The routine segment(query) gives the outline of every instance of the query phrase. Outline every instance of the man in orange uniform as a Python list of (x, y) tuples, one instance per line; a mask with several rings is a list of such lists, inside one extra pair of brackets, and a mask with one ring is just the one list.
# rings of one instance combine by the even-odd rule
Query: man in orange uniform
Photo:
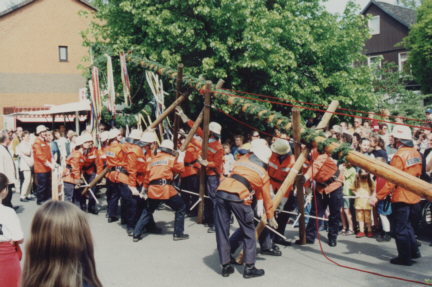
[[(185, 167), (184, 172), (181, 173), (181, 189), (197, 193), (198, 195), (199, 183), (199, 178), (198, 174), (200, 169), (200, 165), (198, 162), (201, 153), (202, 147), (202, 141), (200, 137), (194, 136), (191, 141), (188, 145), (185, 152), (185, 161), (184, 163)], [(197, 215), (197, 209), (190, 211), (191, 207), (198, 198), (199, 197), (186, 193), (182, 193), (181, 195), (186, 205), (187, 210), (187, 214), (192, 217)], [(185, 139), (186, 135), (184, 131), (180, 131), (179, 133), (182, 143)]]
[(141, 139), (142, 131), (135, 129), (131, 131), (125, 142), (122, 146), (126, 159), (125, 166), (127, 177), (127, 183), (120, 182), (119, 185), (121, 200), (121, 214), (122, 222), (126, 223), (127, 227), (127, 234), (132, 237), (136, 222), (138, 197), (139, 193), (137, 187), (138, 184), (137, 177), (139, 169), (140, 161), (144, 161), (144, 153), (138, 143)]
[[(343, 184), (343, 175), (339, 170), (335, 161), (327, 153), (319, 154), (312, 150), (312, 162), (304, 176), (305, 182), (311, 180), (315, 180), (316, 184), (316, 189), (314, 193), (311, 215), (314, 216), (322, 217), (328, 205), (330, 211), (328, 233), (328, 245), (332, 247), (336, 247), (340, 218), (340, 211), (343, 201), (343, 194), (342, 190)], [(306, 242), (309, 244), (313, 244), (317, 234), (316, 219), (309, 219), (306, 231)], [(297, 244), (301, 242), (296, 241)]]
[(144, 187), (147, 191), (148, 201), (148, 206), (143, 211), (135, 227), (133, 235), (133, 241), (136, 242), (140, 240), (144, 228), (150, 221), (152, 215), (161, 203), (165, 203), (175, 211), (175, 218), (173, 240), (179, 240), (188, 239), (190, 236), (184, 233), (184, 223), (186, 208), (181, 196), (177, 192), (173, 185), (174, 173), (181, 173), (184, 169), (184, 152), (179, 152), (178, 158), (174, 153), (174, 143), (170, 140), (164, 140), (161, 145), (156, 154), (148, 164)]
[(107, 187), (110, 194), (108, 202), (108, 223), (114, 222), (118, 220), (118, 204), (120, 197), (120, 192), (119, 183), (128, 183), (128, 177), (126, 169), (126, 156), (123, 150), (122, 145), (120, 141), (122, 138), (121, 132), (117, 129), (114, 128), (109, 131), (109, 137), (108, 135), (109, 144), (107, 148), (106, 147), (107, 167), (109, 168), (109, 172), (107, 174)]
[(63, 178), (64, 186), (64, 199), (78, 205), (80, 204), (81, 193), (81, 189), (76, 188), (76, 186), (81, 184), (81, 180), (82, 170), (85, 162), (85, 158), (83, 154), (84, 149), (83, 146), (83, 140), (85, 140), (83, 136), (79, 136), (76, 140), (76, 144), (72, 152), (66, 160), (66, 166), (65, 173)]
[[(84, 149), (83, 153), (84, 157), (83, 176), (87, 183), (89, 183), (96, 177), (96, 173), (101, 173), (102, 169), (102, 166), (97, 164), (101, 162), (98, 160), (99, 154), (97, 148), (93, 146), (93, 139), (91, 135), (86, 133), (81, 136), (83, 141)], [(87, 211), (94, 214), (98, 214), (98, 212), (95, 199), (87, 193), (88, 194), (80, 197), (80, 206), (83, 211)], [(88, 209), (87, 206), (87, 196), (89, 196), (88, 201)]]
[[(272, 202), (270, 192), (270, 179), (266, 170), (271, 151), (264, 139), (258, 139), (256, 143), (251, 143), (251, 150), (252, 154), (248, 157), (243, 157), (236, 161), (231, 175), (223, 180), (217, 189), (215, 200), (215, 219), (217, 246), (222, 267), (222, 276), (226, 277), (234, 272), (231, 256), (238, 248), (241, 242), (243, 243), (245, 267), (243, 275), (245, 279), (264, 275), (264, 270), (255, 268), (256, 254), (256, 239), (254, 219), (254, 212), (251, 206), (254, 193), (258, 200), (263, 200), (267, 218), (270, 226), (277, 229), (277, 224), (272, 211)], [(231, 213), (233, 213), (241, 227), (229, 238), (229, 234)], [(264, 209), (257, 211), (259, 217), (263, 216)]]
[[(272, 154), (269, 160), (268, 171), (270, 179), (272, 193), (276, 194), (284, 180), (295, 163), (295, 158), (291, 150), (288, 140), (279, 138), (273, 142), (271, 146)], [(293, 209), (293, 205), (295, 205), (295, 198), (291, 191), (292, 191), (292, 187), (290, 187), (283, 197), (280, 207), (287, 211)], [(278, 229), (278, 233), (284, 234), (286, 226), (289, 216), (285, 213), (280, 213), (277, 215)], [(260, 253), (271, 255), (278, 255), (267, 240), (267, 243), (261, 242), (261, 247), (266, 247)], [(291, 243), (275, 235), (273, 239), (275, 243), (287, 246), (291, 245)], [(262, 234), (270, 234), (268, 230), (264, 230)]]
[[(206, 167), (206, 193), (210, 198), (205, 201), (205, 206), (204, 210), (205, 216), (205, 223), (209, 225), (208, 232), (210, 233), (215, 232), (213, 204), (217, 188), (220, 182), (220, 177), (223, 172), (223, 163), (224, 151), (220, 141), (222, 126), (215, 122), (210, 122), (209, 127), (210, 136), (209, 134), (208, 153), (207, 160), (204, 161), (200, 159), (199, 162), (201, 165)], [(188, 118), (180, 107), (176, 107), (176, 111), (184, 123), (187, 123), (191, 128), (194, 122)], [(204, 134), (201, 128), (198, 128), (197, 135), (203, 139), (204, 138)]]
[(50, 146), (47, 140), (47, 133), (48, 129), (43, 125), (39, 125), (36, 130), (37, 138), (32, 146), (34, 161), (34, 171), (36, 178), (36, 182), (37, 186), (36, 190), (37, 204), (40, 205), (45, 201), (51, 199), (51, 172), (53, 168), (52, 156)]
[[(375, 204), (377, 199), (382, 200), (391, 194), (393, 224), (396, 244), (398, 252), (398, 257), (391, 259), (389, 263), (410, 266), (416, 262), (411, 259), (416, 259), (421, 257), (410, 218), (413, 212), (414, 206), (420, 202), (421, 198), (416, 194), (402, 187), (387, 181), (384, 187), (376, 193), (376, 197), (371, 203)], [(410, 174), (417, 177), (421, 176), (422, 166), (422, 159), (420, 153), (413, 147), (412, 134), (410, 128), (406, 126), (399, 125), (394, 127), (392, 132), (395, 142), (395, 146), (398, 150), (392, 159), (390, 165)]]

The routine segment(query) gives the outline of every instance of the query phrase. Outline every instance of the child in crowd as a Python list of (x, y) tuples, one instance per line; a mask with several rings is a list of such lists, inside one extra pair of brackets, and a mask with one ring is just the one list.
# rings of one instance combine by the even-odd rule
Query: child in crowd
[(352, 189), (354, 185), (354, 182), (356, 178), (356, 170), (349, 162), (345, 162), (340, 168), (340, 169), (344, 176), (344, 180), (343, 193), (344, 197), (343, 202), (343, 206), (341, 212), (341, 218), (343, 227), (342, 231), (342, 235), (353, 235), (354, 231), (352, 217), (350, 210), (351, 203), (351, 199), (345, 197), (353, 196)]
[(359, 225), (359, 231), (356, 235), (357, 238), (366, 237), (365, 228), (365, 224), (367, 229), (367, 237), (373, 237), (372, 227), (371, 222), (371, 206), (369, 200), (375, 193), (375, 184), (370, 175), (370, 174), (363, 170), (359, 170), (357, 174), (356, 179), (354, 183), (354, 187), (353, 192), (356, 196), (355, 200), (354, 205), (356, 212), (356, 218)]
[(224, 143), (226, 144), (223, 144), (224, 152), (224, 166), (223, 164), (224, 176), (226, 177), (231, 173), (235, 161), (234, 157), (231, 153), (230, 145), (228, 143)]

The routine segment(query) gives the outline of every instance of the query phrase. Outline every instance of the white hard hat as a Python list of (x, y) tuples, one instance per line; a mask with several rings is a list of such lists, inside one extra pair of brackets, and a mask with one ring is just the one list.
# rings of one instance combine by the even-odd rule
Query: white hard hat
[(75, 141), (75, 146), (80, 146), (84, 143), (86, 142), (84, 136), (78, 136)]
[(103, 142), (107, 141), (109, 136), (109, 132), (108, 131), (104, 131), (100, 134), (100, 138), (101, 142)]
[(36, 129), (36, 133), (37, 135), (43, 132), (48, 131), (47, 127), (46, 127), (43, 125), (38, 125)]
[(111, 129), (109, 132), (108, 139), (110, 140), (115, 138), (119, 136), (120, 134), (120, 130), (119, 130), (115, 128)]
[(209, 128), (210, 132), (215, 133), (213, 134), (221, 135), (221, 132), (222, 128), (220, 124), (216, 122), (210, 122), (209, 124)]
[(269, 159), (271, 156), (272, 152), (268, 145), (268, 143), (263, 139), (256, 139), (251, 142), (251, 145), (250, 152), (254, 153), (256, 157), (257, 157), (266, 164), (268, 164), (269, 160)]
[(158, 140), (155, 132), (153, 131), (145, 131), (144, 133), (143, 131), (141, 138), (139, 139), (143, 142), (150, 143), (157, 142)]
[(288, 141), (284, 139), (278, 138), (271, 146), (271, 150), (275, 153), (279, 155), (283, 155), (287, 154), (291, 152), (291, 148), (289, 143)]
[(142, 131), (137, 129), (133, 129), (130, 133), (128, 137), (134, 140), (139, 140), (141, 139)]
[(91, 135), (87, 133), (84, 134), (79, 137), (83, 139), (81, 139), (82, 141), (82, 143), (89, 142), (93, 142), (93, 139)]
[(163, 140), (160, 146), (162, 148), (164, 148), (172, 150), (174, 149), (174, 145), (173, 141), (169, 140)]
[(392, 133), (391, 135), (395, 138), (401, 139), (404, 140), (412, 140), (412, 134), (411, 129), (407, 126), (398, 125), (393, 128)]

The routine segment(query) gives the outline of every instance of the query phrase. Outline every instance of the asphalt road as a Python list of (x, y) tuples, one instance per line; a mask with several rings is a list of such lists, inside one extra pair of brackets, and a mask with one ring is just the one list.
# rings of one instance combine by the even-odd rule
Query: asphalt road
[[(131, 287), (146, 286), (246, 286), (250, 287), (258, 286), (340, 286), (421, 286), (416, 284), (375, 276), (369, 274), (340, 267), (329, 261), (321, 254), (318, 242), (313, 245), (282, 247), (283, 256), (277, 257), (258, 255), (256, 266), (265, 269), (265, 277), (250, 279), (242, 279), (242, 267), (238, 266), (236, 272), (226, 279), (221, 276), (216, 247), (215, 235), (206, 233), (206, 228), (197, 224), (191, 219), (186, 219), (185, 230), (190, 236), (189, 240), (173, 242), (172, 236), (174, 213), (165, 209), (155, 212), (155, 219), (158, 225), (164, 229), (164, 233), (160, 235), (148, 235), (137, 243), (132, 243), (132, 238), (127, 236), (126, 232), (118, 222), (107, 224), (104, 210), (98, 215), (88, 215), (94, 238), (98, 274), (105, 286)], [(424, 241), (421, 248), (422, 258), (417, 260), (417, 263), (410, 267), (392, 265), (387, 262), (396, 255), (395, 242), (379, 243), (374, 239), (366, 238), (357, 239), (353, 236), (340, 236), (337, 247), (331, 248), (326, 243), (326, 233), (322, 232), (322, 247), (328, 257), (340, 264), (362, 269), (385, 275), (402, 277), (423, 282), (428, 279), (432, 281), (432, 247)], [(25, 235), (28, 236), (32, 218), (38, 206), (33, 202), (18, 203), (21, 207), (19, 214)], [(294, 240), (298, 230), (290, 228), (285, 234), (289, 239)], [(17, 205), (18, 197), (14, 195), (13, 203)]]

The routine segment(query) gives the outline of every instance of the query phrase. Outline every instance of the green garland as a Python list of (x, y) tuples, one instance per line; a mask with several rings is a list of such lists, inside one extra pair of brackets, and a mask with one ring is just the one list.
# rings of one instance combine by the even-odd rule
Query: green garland
[(333, 150), (331, 154), (332, 158), (338, 161), (338, 164), (342, 164), (342, 163), (346, 162), (346, 158), (351, 150), (351, 148), (350, 144), (346, 143), (343, 143)]
[(325, 134), (321, 131), (317, 131), (313, 129), (305, 129), (301, 134), (301, 138), (303, 143), (310, 149), (313, 147), (313, 143), (316, 137), (321, 136), (321, 137), (325, 137)]
[(325, 147), (326, 147), (331, 144), (337, 142), (337, 139), (333, 138), (325, 138), (327, 139), (323, 141), (318, 143), (317, 145), (317, 149), (320, 154), (326, 153), (325, 152)]

